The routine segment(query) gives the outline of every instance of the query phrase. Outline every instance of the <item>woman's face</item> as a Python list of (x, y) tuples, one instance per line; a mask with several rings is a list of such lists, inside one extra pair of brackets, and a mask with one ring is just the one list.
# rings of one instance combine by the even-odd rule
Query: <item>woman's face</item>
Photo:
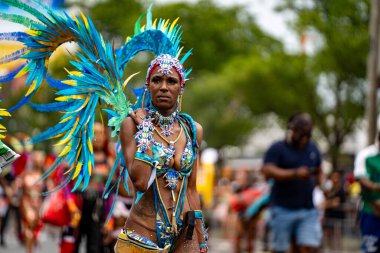
[(180, 77), (176, 70), (173, 68), (169, 71), (165, 71), (165, 75), (161, 69), (159, 65), (158, 67), (153, 70), (150, 76), (148, 85), (148, 89), (151, 95), (151, 99), (153, 104), (157, 109), (166, 110), (170, 110), (174, 111), (177, 105), (177, 100), (180, 93), (181, 86), (180, 83)]
[(94, 135), (93, 146), (95, 150), (102, 150), (104, 146), (106, 143), (106, 130), (103, 126), (103, 125), (97, 122), (94, 125)]

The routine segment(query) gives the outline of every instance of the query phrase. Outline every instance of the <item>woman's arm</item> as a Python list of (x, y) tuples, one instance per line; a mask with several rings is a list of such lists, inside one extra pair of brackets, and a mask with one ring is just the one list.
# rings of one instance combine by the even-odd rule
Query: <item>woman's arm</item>
[[(196, 188), (197, 172), (198, 166), (200, 161), (199, 160), (199, 150), (195, 161), (194, 162), (193, 167), (191, 173), (189, 177), (187, 193), (189, 204), (191, 210), (201, 210), (201, 204), (199, 195)], [(206, 243), (204, 236), (203, 225), (200, 219), (196, 219), (196, 223), (195, 227), (197, 234), (198, 241), (200, 245)], [(200, 147), (203, 136), (203, 130), (201, 126), (197, 123), (196, 122), (197, 138), (197, 143), (199, 147)], [(201, 247), (204, 249), (200, 252), (207, 252), (207, 247)]]
[[(196, 188), (197, 172), (199, 161), (199, 150), (195, 161), (194, 162), (193, 167), (191, 173), (189, 177), (188, 186), (188, 197), (190, 208), (193, 210), (198, 210), (201, 208), (199, 195)], [(201, 126), (197, 123), (196, 122), (197, 138), (197, 143), (199, 148), (201, 143), (203, 135), (203, 130)]]
[[(134, 136), (136, 133), (136, 125), (139, 124), (135, 122), (142, 122), (141, 118), (142, 114), (140, 110), (133, 115), (134, 118), (128, 117), (122, 122), (120, 130), (120, 137), (122, 150), (126, 165), (132, 182), (134, 186), (134, 189), (141, 192), (146, 192), (148, 183), (151, 173), (153, 167), (148, 164), (140, 160), (136, 160), (135, 157), (137, 148), (136, 143)], [(144, 153), (150, 157), (152, 156), (152, 152), (151, 148)]]

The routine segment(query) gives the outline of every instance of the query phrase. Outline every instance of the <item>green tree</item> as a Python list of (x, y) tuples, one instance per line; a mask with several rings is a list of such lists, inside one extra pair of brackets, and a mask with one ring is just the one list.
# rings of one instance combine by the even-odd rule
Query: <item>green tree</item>
[[(204, 126), (206, 139), (212, 147), (220, 147), (227, 144), (232, 145), (239, 145), (250, 132), (254, 126), (253, 113), (257, 113), (258, 109), (252, 110), (254, 106), (247, 102), (252, 102), (250, 86), (251, 81), (249, 73), (244, 72), (245, 77), (240, 75), (240, 68), (251, 70), (247, 65), (252, 65), (252, 62), (244, 60), (250, 52), (255, 56), (255, 63), (252, 68), (261, 67), (260, 58), (270, 57), (274, 52), (284, 52), (283, 47), (281, 43), (263, 32), (257, 25), (254, 20), (242, 7), (220, 8), (211, 1), (200, 1), (196, 4), (184, 3), (179, 3), (153, 6), (153, 17), (160, 17), (174, 21), (179, 16), (179, 22), (184, 32), (182, 39), (185, 51), (193, 48), (193, 54), (186, 62), (185, 67), (193, 69), (186, 89), (183, 110), (189, 112)], [(109, 0), (91, 8), (91, 15), (97, 24), (103, 24), (108, 22), (109, 14), (114, 17), (111, 23), (99, 27), (118, 32), (111, 36), (121, 37), (132, 33), (132, 25), (130, 17), (123, 8), (110, 8), (114, 0)], [(129, 65), (133, 72), (144, 69), (148, 61), (143, 62), (137, 66)], [(230, 61), (240, 56), (241, 60), (229, 68)], [(270, 69), (265, 69), (264, 79), (270, 77)], [(124, 23), (124, 28), (119, 30), (113, 26)], [(259, 108), (268, 109), (263, 104)], [(239, 78), (244, 80), (236, 83)], [(265, 99), (258, 100), (267, 103)], [(271, 81), (262, 81), (266, 84)], [(234, 91), (238, 88), (241, 92)], [(140, 57), (140, 60), (147, 57)], [(107, 13), (112, 10), (112, 14)], [(259, 97), (259, 93), (255, 98)]]
[(365, 103), (365, 90), (366, 64), (368, 45), (369, 1), (345, 0), (313, 0), (304, 5), (296, 1), (288, 0), (280, 7), (280, 10), (291, 10), (297, 15), (293, 25), (294, 30), (301, 36), (310, 31), (316, 32), (323, 42), (321, 47), (310, 57), (310, 63), (306, 66), (307, 70), (312, 72), (319, 79), (319, 96), (322, 103), (311, 108), (318, 127), (328, 143), (329, 147), (329, 154), (334, 168), (338, 168), (342, 145), (348, 135), (352, 134), (356, 127), (359, 120), (363, 118)]
[[(178, 17), (180, 17), (179, 23), (182, 27), (183, 32), (182, 39), (185, 53), (188, 50), (193, 49), (193, 54), (186, 62), (185, 67), (194, 69), (191, 78), (196, 78), (198, 74), (210, 71), (217, 72), (222, 65), (229, 61), (229, 59), (237, 55), (245, 55), (254, 45), (281, 46), (280, 42), (276, 44), (274, 39), (267, 35), (258, 27), (253, 18), (241, 7), (235, 7), (223, 8), (219, 7), (211, 1), (203, 0), (196, 3), (186, 3), (182, 2), (162, 5), (157, 4), (153, 8), (153, 17), (161, 17), (173, 21)], [(108, 0), (98, 3), (90, 9), (90, 15), (102, 32), (106, 34), (111, 39), (116, 39), (117, 42), (124, 42), (126, 37), (133, 34), (133, 26), (140, 14), (144, 12), (147, 7), (137, 1), (123, 0), (119, 1), (113, 0)]]
[(257, 47), (245, 55), (236, 57), (225, 65), (217, 75), (209, 74), (189, 84), (191, 96), (186, 91), (184, 100), (185, 108), (189, 110), (191, 114), (197, 115), (199, 121), (205, 129), (205, 138), (211, 146), (218, 147), (225, 145), (240, 145), (253, 130), (262, 127), (261, 120), (269, 113), (275, 113), (285, 122), (292, 112), (301, 111), (310, 111), (312, 106), (318, 103), (319, 98), (315, 96), (316, 84), (304, 69), (307, 57), (303, 55), (295, 55), (287, 54), (283, 49), (265, 52)]

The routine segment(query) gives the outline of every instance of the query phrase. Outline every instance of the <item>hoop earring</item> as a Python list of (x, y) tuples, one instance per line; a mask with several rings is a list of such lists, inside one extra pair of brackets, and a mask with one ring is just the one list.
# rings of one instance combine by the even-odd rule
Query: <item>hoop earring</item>
[(178, 112), (180, 112), (182, 107), (182, 94), (180, 94), (178, 98)]
[(141, 108), (144, 109), (145, 105), (146, 94), (147, 90), (147, 84), (145, 84), (144, 93), (143, 91), (142, 99), (142, 103)]

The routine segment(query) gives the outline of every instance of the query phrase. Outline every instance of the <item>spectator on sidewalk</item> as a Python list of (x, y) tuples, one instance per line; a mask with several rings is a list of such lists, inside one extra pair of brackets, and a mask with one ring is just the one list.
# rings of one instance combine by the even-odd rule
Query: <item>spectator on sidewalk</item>
[(325, 206), (324, 232), (326, 242), (329, 248), (336, 250), (341, 248), (342, 233), (343, 227), (343, 223), (345, 216), (344, 204), (346, 199), (346, 195), (344, 187), (343, 182), (342, 176), (340, 171), (333, 171), (330, 176), (330, 180), (331, 184), (330, 188), (325, 190), (326, 201)]
[(257, 216), (248, 218), (243, 217), (247, 207), (255, 200), (256, 194), (253, 187), (251, 178), (247, 169), (241, 169), (236, 172), (236, 176), (235, 181), (232, 182), (233, 194), (230, 200), (231, 208), (235, 213), (237, 217), (236, 222), (234, 228), (235, 232), (234, 245), (235, 253), (243, 252), (244, 245), (245, 245), (248, 253), (254, 253), (254, 243), (257, 221)]
[(289, 118), (288, 124), (286, 138), (276, 142), (271, 145), (265, 154), (262, 171), (267, 178), (274, 181), (271, 191), (270, 204), (271, 212), (272, 252), (287, 252), (292, 245), (296, 252), (315, 252), (320, 245), (322, 234), (318, 211), (314, 206), (313, 201), (313, 190), (316, 183), (321, 175), (321, 157), (320, 152), (316, 145), (311, 140), (313, 125), (310, 115), (306, 113), (298, 113)]

